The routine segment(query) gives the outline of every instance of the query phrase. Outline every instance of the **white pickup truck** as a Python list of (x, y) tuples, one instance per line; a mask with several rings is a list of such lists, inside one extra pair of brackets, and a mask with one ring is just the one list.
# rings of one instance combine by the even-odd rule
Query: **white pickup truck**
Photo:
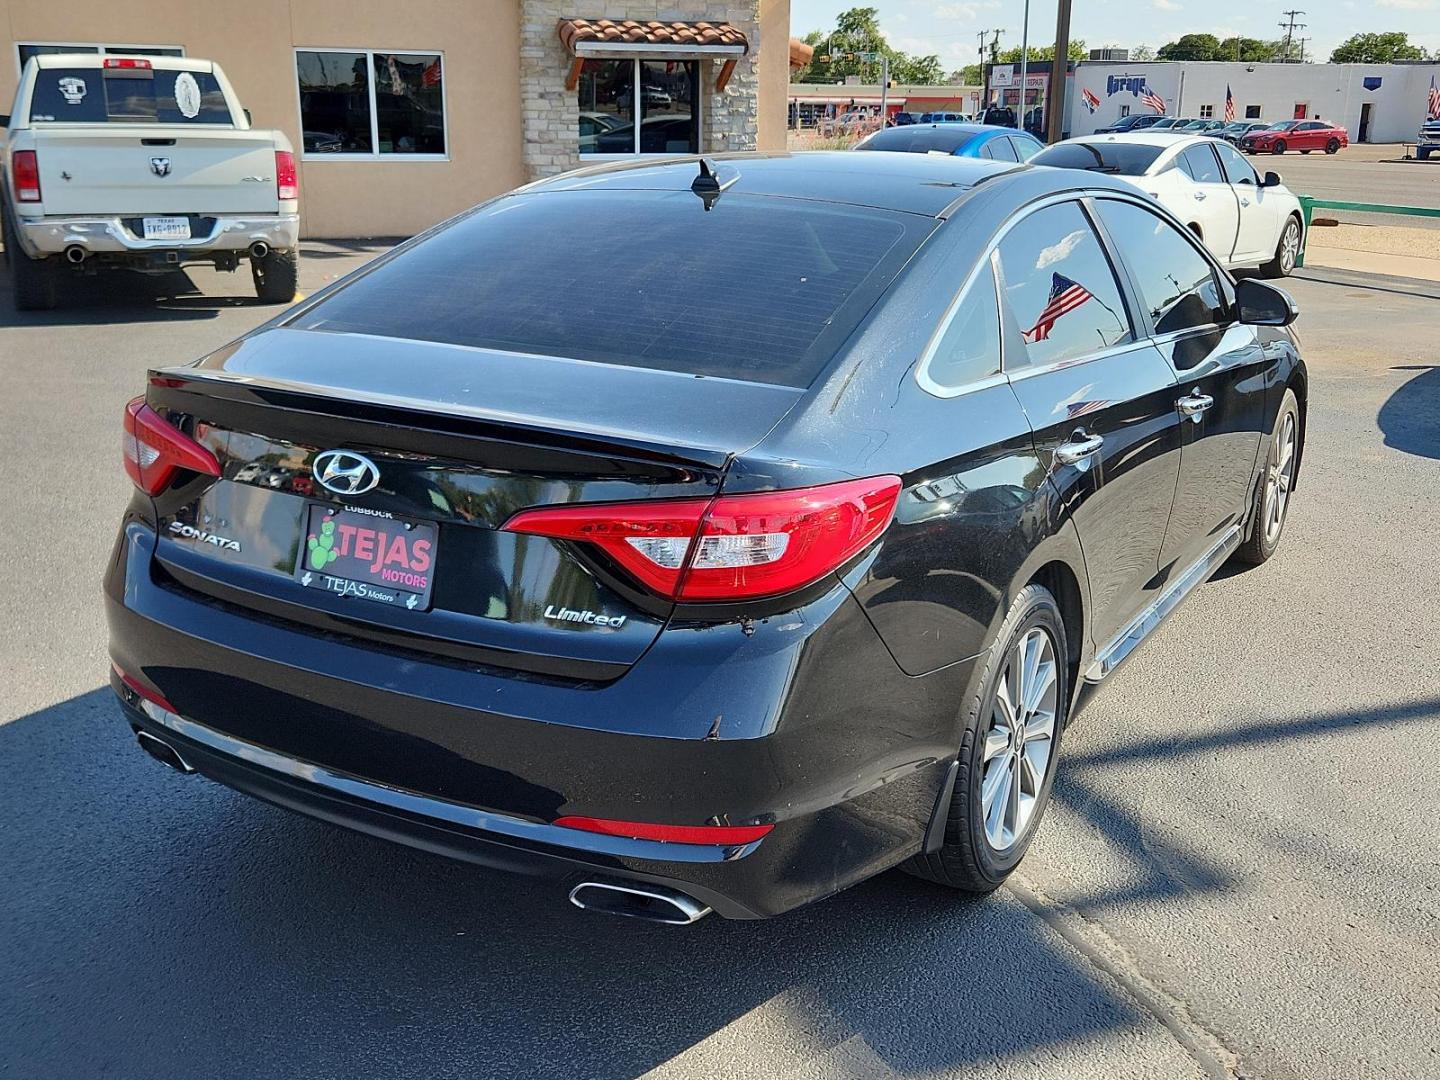
[(59, 275), (117, 268), (159, 273), (197, 262), (232, 271), (248, 261), (261, 300), (287, 303), (296, 293), (298, 269), (298, 184), (293, 148), (282, 132), (254, 129), (221, 68), (210, 61), (189, 58), (83, 54), (33, 56), (24, 67), (11, 114), (3, 117), (3, 240), (18, 309), (54, 307)]

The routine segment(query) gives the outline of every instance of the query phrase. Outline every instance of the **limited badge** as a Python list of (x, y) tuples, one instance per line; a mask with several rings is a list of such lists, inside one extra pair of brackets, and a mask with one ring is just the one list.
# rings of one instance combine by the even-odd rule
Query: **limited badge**
[(83, 79), (75, 77), (64, 77), (58, 80), (58, 87), (62, 96), (66, 103), (73, 106), (81, 104), (87, 93), (87, 86)]
[(196, 80), (190, 72), (182, 71), (176, 76), (174, 88), (174, 95), (177, 107), (185, 118), (193, 118), (198, 115), (201, 105), (201, 94)]

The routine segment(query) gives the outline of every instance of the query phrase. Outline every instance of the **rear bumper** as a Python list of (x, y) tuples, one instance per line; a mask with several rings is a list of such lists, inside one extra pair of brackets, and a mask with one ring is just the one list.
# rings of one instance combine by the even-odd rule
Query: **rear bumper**
[(299, 238), (299, 214), (270, 214), (266, 215), (203, 215), (201, 219), (209, 223), (207, 231), (188, 240), (145, 240), (132, 226), (142, 215), (84, 216), (59, 216), (27, 219), (17, 216), (14, 220), (20, 246), (31, 259), (61, 254), (68, 248), (77, 245), (94, 254), (166, 252), (173, 251), (198, 257), (204, 253), (243, 251), (260, 241), (276, 250), (290, 250), (297, 246)]
[[(970, 664), (918, 679), (901, 674), (854, 599), (842, 587), (787, 619), (759, 623), (746, 635), (739, 626), (668, 631), (627, 674), (607, 685), (574, 685), (485, 669), (462, 669), (259, 618), (151, 579), (153, 532), (135, 523), (123, 532), (105, 579), (111, 655), (117, 665), (173, 702), (173, 712), (145, 703), (117, 682), (130, 723), (167, 739), (200, 773), (247, 793), (336, 824), (486, 866), (558, 879), (639, 881), (681, 891), (731, 918), (767, 917), (824, 896), (896, 864), (920, 849), (958, 739), (954, 726)], [(774, 822), (762, 840), (738, 848), (614, 838), (556, 826), (554, 819), (569, 814), (673, 824)], [(712, 737), (680, 738), (635, 733), (638, 728), (681, 730), (678, 718), (702, 706), (715, 723)]]

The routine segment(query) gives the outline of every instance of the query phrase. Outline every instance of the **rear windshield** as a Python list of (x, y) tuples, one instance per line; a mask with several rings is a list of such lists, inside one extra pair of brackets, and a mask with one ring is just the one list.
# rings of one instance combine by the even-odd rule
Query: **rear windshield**
[(943, 127), (921, 127), (907, 126), (880, 130), (854, 148), (858, 150), (923, 153), (934, 152), (952, 154), (976, 137), (972, 132)]
[(216, 77), (209, 72), (137, 69), (46, 68), (38, 70), (31, 105), (30, 122), (232, 124), (232, 117)]
[(1087, 169), (1131, 176), (1142, 175), (1168, 147), (1161, 145), (1149, 145), (1112, 142), (1081, 143), (1075, 142), (1062, 142), (1049, 147), (1032, 157), (1029, 164), (1066, 168)]
[(929, 218), (824, 203), (725, 193), (708, 210), (692, 191), (571, 191), (512, 196), (451, 225), (338, 291), (289, 324), (301, 329), (397, 337), (801, 387), (815, 378), (935, 223)]

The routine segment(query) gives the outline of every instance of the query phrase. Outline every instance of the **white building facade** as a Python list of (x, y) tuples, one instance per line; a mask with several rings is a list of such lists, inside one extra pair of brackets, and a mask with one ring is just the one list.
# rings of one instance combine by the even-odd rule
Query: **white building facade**
[(1295, 64), (1215, 62), (1082, 62), (1078, 64), (1068, 102), (1067, 130), (1074, 135), (1088, 134), (1128, 114), (1155, 112), (1143, 100), (1148, 90), (1164, 100), (1167, 115), (1224, 119), (1227, 88), (1233, 95), (1236, 120), (1278, 121), (1302, 117), (1319, 119), (1347, 127), (1352, 142), (1396, 142), (1413, 140), (1425, 119), (1431, 77), (1440, 85), (1440, 63), (1382, 64)]

